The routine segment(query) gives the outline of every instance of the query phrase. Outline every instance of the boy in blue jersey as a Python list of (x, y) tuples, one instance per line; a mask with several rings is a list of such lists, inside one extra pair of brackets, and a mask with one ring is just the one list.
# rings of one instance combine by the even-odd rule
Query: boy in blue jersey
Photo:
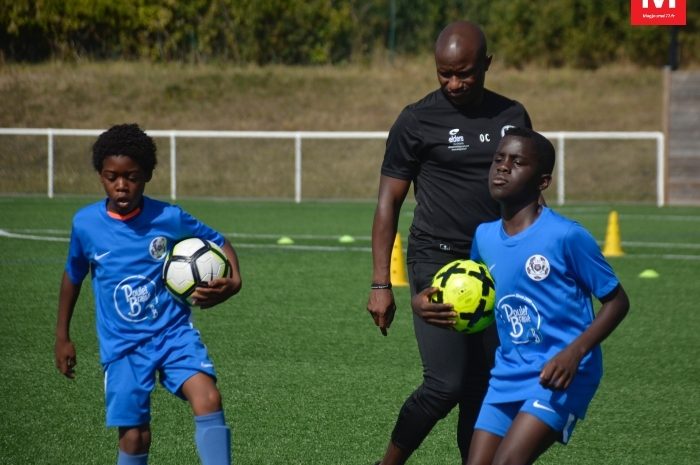
[[(494, 279), (496, 291), (495, 315), (500, 344), (497, 350), (487, 392), (477, 419), (467, 461), (467, 465), (531, 464), (556, 441), (566, 444), (577, 420), (583, 418), (602, 377), (602, 357), (600, 344), (624, 318), (629, 308), (628, 297), (594, 239), (581, 225), (556, 213), (539, 202), (540, 194), (550, 185), (555, 156), (553, 145), (541, 134), (525, 128), (512, 128), (507, 130), (496, 151), (489, 172), (489, 192), (500, 203), (501, 220), (478, 225), (472, 247), (471, 259), (487, 264)], [(448, 305), (426, 306), (424, 300), (436, 289), (429, 289), (415, 298), (414, 307), (429, 312), (423, 316), (434, 324), (448, 326), (454, 324), (454, 314)], [(591, 300), (592, 294), (603, 304), (596, 316)]]
[(220, 392), (216, 385), (216, 374), (206, 349), (190, 320), (191, 310), (171, 296), (162, 282), (161, 272), (168, 249), (180, 239), (194, 236), (213, 241), (222, 248), (231, 264), (231, 276), (213, 280), (205, 287), (198, 287), (191, 297), (197, 306), (207, 308), (223, 302), (238, 292), (242, 284), (236, 253), (227, 239), (178, 207), (143, 196), (146, 183), (150, 181), (156, 162), (156, 148), (153, 140), (134, 124), (116, 125), (99, 136), (93, 147), (93, 164), (107, 195), (107, 199), (82, 208), (73, 218), (69, 250), (60, 290), (55, 346), (55, 359), (58, 370), (69, 378), (75, 378), (76, 350), (69, 333), (70, 321), (85, 277), (90, 272), (96, 307), (96, 322), (104, 377), (107, 427), (118, 427), (119, 437), (118, 465), (146, 465), (151, 441), (150, 420), (150, 395), (155, 386), (156, 372), (164, 388), (190, 403), (195, 419), (195, 441), (203, 465), (231, 464), (230, 428), (225, 423)]

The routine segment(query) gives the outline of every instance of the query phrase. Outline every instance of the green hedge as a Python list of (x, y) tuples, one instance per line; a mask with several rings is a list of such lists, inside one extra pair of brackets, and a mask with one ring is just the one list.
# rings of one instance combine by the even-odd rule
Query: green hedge
[[(489, 38), (491, 50), (507, 63), (516, 66), (534, 63), (539, 65), (595, 68), (611, 61), (626, 60), (637, 64), (657, 66), (668, 62), (669, 27), (630, 27), (629, 22), (629, 1), (611, 0), (287, 0), (0, 0), (0, 58), (9, 61), (37, 61), (49, 59), (142, 59), (158, 61), (224, 61), (242, 64), (250, 63), (321, 64), (368, 60), (387, 51), (403, 54), (429, 53), (438, 31), (451, 20), (469, 18), (483, 24)], [(700, 5), (696, 2), (687, 2), (688, 25), (680, 29), (682, 63), (700, 63)]]

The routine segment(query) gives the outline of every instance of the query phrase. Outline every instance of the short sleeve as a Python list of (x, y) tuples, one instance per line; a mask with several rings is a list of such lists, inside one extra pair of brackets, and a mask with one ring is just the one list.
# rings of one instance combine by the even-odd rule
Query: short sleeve
[(604, 297), (614, 290), (618, 285), (619, 281), (612, 268), (603, 255), (597, 243), (591, 234), (578, 223), (574, 223), (567, 233), (566, 248), (568, 266), (573, 272), (582, 287), (599, 299)]
[(197, 237), (211, 241), (221, 247), (224, 245), (225, 237), (184, 210), (178, 207), (180, 214), (180, 221), (183, 232), (183, 236), (188, 236)]
[(73, 284), (77, 285), (81, 283), (87, 275), (89, 271), (89, 261), (87, 258), (81, 243), (79, 233), (74, 224), (72, 228), (68, 253), (65, 268), (66, 273)]
[(385, 153), (381, 171), (382, 175), (405, 180), (413, 180), (417, 175), (420, 165), (419, 155), (423, 139), (417, 119), (410, 110), (407, 108), (403, 110), (390, 130), (387, 140)]

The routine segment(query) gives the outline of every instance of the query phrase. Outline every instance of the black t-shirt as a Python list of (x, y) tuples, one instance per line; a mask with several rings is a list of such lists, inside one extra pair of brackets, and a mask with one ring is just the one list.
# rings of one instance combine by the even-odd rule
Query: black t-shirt
[(532, 127), (529, 116), (521, 104), (488, 90), (484, 90), (484, 97), (480, 105), (464, 109), (454, 106), (439, 89), (403, 109), (389, 133), (381, 172), (384, 176), (413, 181), (416, 204), (408, 245), (408, 261), (442, 261), (462, 257), (468, 257), (474, 232), (478, 224), (499, 218), (499, 207), (489, 194), (487, 181), (491, 161), (506, 126)]

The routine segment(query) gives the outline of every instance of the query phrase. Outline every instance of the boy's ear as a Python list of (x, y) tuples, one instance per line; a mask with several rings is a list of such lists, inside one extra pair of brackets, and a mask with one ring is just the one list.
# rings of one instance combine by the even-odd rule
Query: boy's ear
[(150, 173), (146, 173), (145, 176), (145, 182), (150, 182), (150, 181), (152, 178), (152, 172)]
[(551, 183), (552, 179), (552, 175), (550, 174), (541, 174), (540, 179), (539, 186), (538, 186), (540, 191), (543, 191), (547, 189)]

